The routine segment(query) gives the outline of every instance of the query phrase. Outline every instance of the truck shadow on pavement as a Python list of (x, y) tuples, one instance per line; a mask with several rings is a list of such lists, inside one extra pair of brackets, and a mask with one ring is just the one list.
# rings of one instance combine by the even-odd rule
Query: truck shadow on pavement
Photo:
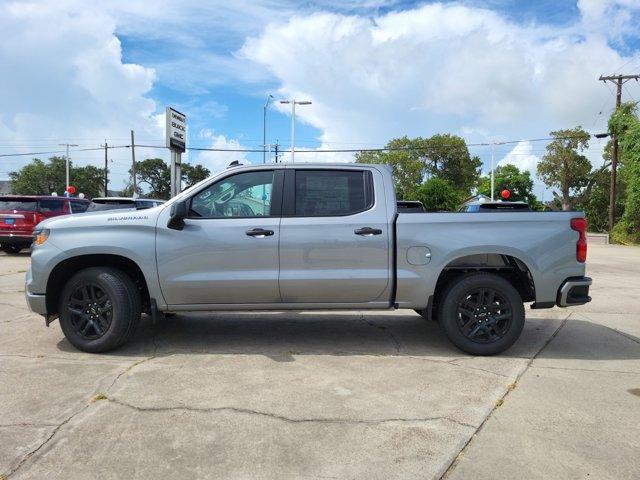
[[(179, 314), (154, 324), (149, 317), (144, 316), (134, 338), (121, 348), (106, 355), (113, 356), (162, 356), (176, 354), (214, 354), (264, 355), (275, 361), (284, 362), (295, 361), (294, 355), (332, 355), (337, 356), (360, 355), (442, 357), (443, 361), (470, 356), (451, 345), (437, 323), (424, 320), (416, 314), (361, 314), (353, 312), (235, 312), (233, 313)], [(530, 318), (526, 323), (522, 336), (511, 349), (499, 356), (510, 358), (530, 358), (540, 353), (545, 358), (600, 360), (640, 359), (640, 339), (606, 326), (579, 319), (560, 320), (554, 319)], [(76, 350), (63, 338), (58, 344), (59, 350), (68, 351)]]

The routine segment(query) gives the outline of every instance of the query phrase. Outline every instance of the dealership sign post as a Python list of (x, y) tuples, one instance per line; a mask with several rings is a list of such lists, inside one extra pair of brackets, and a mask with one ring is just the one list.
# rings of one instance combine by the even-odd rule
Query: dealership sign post
[(181, 192), (181, 155), (186, 149), (186, 116), (171, 107), (166, 107), (166, 145), (171, 151), (171, 198)]

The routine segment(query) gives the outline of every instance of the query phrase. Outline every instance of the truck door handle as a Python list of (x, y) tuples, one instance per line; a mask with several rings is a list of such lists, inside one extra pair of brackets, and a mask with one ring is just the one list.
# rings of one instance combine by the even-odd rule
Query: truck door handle
[(383, 234), (381, 229), (379, 229), (368, 227), (364, 227), (355, 230), (354, 233), (358, 235), (365, 236), (370, 236)]
[(246, 235), (259, 238), (263, 238), (267, 236), (271, 236), (275, 233), (274, 232), (273, 230), (267, 230), (260, 228), (255, 228), (246, 231)]

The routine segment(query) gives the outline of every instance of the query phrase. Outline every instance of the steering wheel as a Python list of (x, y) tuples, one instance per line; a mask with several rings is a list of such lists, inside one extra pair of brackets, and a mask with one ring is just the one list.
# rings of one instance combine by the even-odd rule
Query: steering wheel
[(235, 194), (235, 186), (232, 186), (220, 193), (217, 197), (213, 199), (213, 204), (214, 202), (217, 206), (221, 206), (225, 204), (233, 198)]

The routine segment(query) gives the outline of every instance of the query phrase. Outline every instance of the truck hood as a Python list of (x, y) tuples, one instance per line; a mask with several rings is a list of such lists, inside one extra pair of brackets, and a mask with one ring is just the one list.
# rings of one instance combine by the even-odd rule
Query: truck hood
[(162, 205), (154, 208), (139, 210), (133, 209), (120, 209), (116, 210), (91, 212), (59, 216), (47, 219), (39, 223), (36, 228), (39, 229), (82, 229), (101, 228), (112, 225), (135, 224), (155, 225), (157, 218), (159, 214), (166, 205)]

